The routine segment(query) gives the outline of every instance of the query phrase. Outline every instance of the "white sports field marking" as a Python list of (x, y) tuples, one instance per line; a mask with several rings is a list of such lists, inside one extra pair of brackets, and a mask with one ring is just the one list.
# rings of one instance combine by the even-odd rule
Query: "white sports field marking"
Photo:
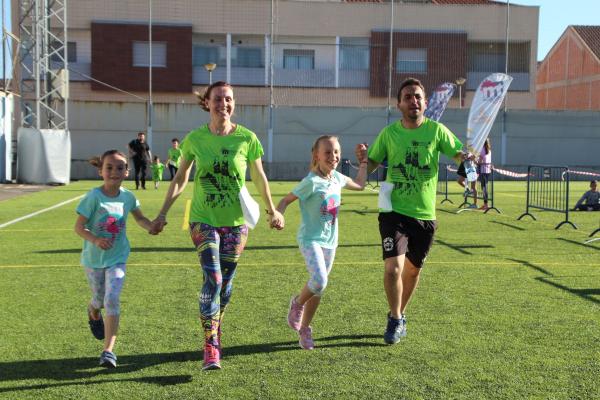
[(189, 221), (191, 205), (191, 200), (187, 200), (186, 203), (183, 221), (182, 226), (182, 230), (186, 231), (189, 227)]
[[(426, 265), (472, 265), (479, 266), (483, 265), (500, 266), (522, 266), (521, 262), (483, 262), (477, 261), (469, 262), (457, 261), (453, 262), (441, 261), (428, 261)], [(82, 266), (79, 264), (55, 264), (23, 265), (0, 265), (0, 269), (36, 268), (59, 267), (73, 268)], [(199, 267), (198, 263), (168, 264), (127, 263), (127, 267)], [(305, 263), (299, 262), (297, 263), (244, 263), (243, 266), (248, 267), (275, 266), (305, 266)], [(541, 264), (545, 266), (565, 266), (567, 262), (556, 262), (534, 261), (528, 261), (532, 264)], [(377, 265), (381, 265), (382, 261), (364, 262), (345, 262), (340, 262), (347, 265), (363, 265), (368, 266)], [(597, 266), (597, 263), (575, 263), (569, 262), (569, 266)]]
[(76, 197), (47, 208), (18, 218), (0, 225), (0, 229), (13, 224), (32, 217), (60, 207), (66, 204), (70, 203), (79, 199), (83, 197), (85, 195), (81, 195)]

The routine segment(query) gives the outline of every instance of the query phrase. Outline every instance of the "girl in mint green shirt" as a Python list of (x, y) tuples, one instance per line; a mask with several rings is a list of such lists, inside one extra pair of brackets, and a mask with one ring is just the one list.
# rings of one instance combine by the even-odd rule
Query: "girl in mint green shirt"
[(338, 218), (341, 201), (341, 189), (364, 190), (366, 178), (366, 162), (360, 164), (356, 181), (336, 171), (341, 158), (341, 150), (337, 137), (327, 135), (318, 138), (312, 148), (312, 159), (310, 172), (290, 193), (281, 200), (277, 208), (282, 214), (293, 201), (299, 200), (302, 219), (297, 238), (301, 253), (304, 257), (309, 275), (309, 280), (304, 286), (299, 295), (292, 297), (288, 314), (288, 325), (299, 333), (299, 344), (304, 349), (310, 350), (314, 348), (311, 323), (328, 280), (328, 276), (332, 267), (338, 242)]
[[(93, 189), (85, 195), (77, 207), (78, 216), (75, 226), (75, 232), (84, 239), (81, 263), (85, 270), (92, 293), (92, 297), (88, 307), (88, 320), (93, 336), (100, 340), (104, 340), (104, 348), (100, 358), (100, 365), (109, 368), (114, 368), (117, 364), (117, 357), (113, 352), (120, 319), (120, 296), (126, 272), (126, 263), (130, 250), (129, 242), (126, 236), (126, 223), (129, 212), (133, 215), (138, 225), (149, 231), (152, 227), (150, 222), (141, 212), (139, 203), (132, 192), (120, 186), (129, 173), (126, 155), (116, 150), (109, 150), (100, 157), (93, 158), (90, 163), (98, 168), (99, 174), (103, 180), (102, 186)], [(106, 320), (102, 319), (101, 308), (105, 308)]]

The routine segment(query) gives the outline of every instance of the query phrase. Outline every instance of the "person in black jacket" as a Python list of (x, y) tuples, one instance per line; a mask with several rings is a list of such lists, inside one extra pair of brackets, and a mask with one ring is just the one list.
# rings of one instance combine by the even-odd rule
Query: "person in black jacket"
[(129, 151), (129, 155), (132, 160), (134, 165), (135, 175), (136, 189), (139, 189), (141, 181), (141, 185), (142, 189), (146, 189), (145, 185), (147, 168), (151, 158), (150, 146), (146, 142), (146, 137), (144, 132), (139, 132), (137, 135), (137, 139), (132, 140), (128, 145)]

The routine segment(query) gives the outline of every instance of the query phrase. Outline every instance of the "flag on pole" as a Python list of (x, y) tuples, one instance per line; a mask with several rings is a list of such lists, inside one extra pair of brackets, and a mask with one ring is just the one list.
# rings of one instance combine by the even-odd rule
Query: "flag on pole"
[(485, 78), (479, 86), (476, 92), (469, 112), (467, 130), (467, 146), (470, 151), (477, 155), (481, 152), (485, 141), (488, 136), (503, 100), (513, 79), (512, 77), (502, 73), (494, 73)]
[(441, 84), (435, 89), (428, 102), (427, 108), (424, 114), (427, 118), (435, 121), (439, 121), (446, 107), (456, 88), (456, 85), (452, 83), (446, 82)]

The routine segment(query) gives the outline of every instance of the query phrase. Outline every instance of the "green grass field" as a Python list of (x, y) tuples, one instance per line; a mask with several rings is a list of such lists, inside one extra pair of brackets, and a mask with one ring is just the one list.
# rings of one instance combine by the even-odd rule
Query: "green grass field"
[[(340, 224), (340, 245), (328, 287), (313, 325), (317, 349), (311, 352), (299, 349), (295, 332), (288, 328), (285, 320), (289, 299), (305, 282), (307, 275), (294, 239), (300, 216), (296, 203), (287, 211), (285, 231), (268, 230), (265, 223), (252, 232), (238, 269), (233, 296), (223, 328), (223, 370), (202, 372), (202, 345), (197, 299), (202, 277), (193, 247), (182, 225), (185, 201), (193, 193), (190, 187), (170, 212), (168, 229), (159, 237), (147, 235), (130, 218), (128, 232), (132, 248), (122, 300), (122, 325), (115, 351), (120, 361), (116, 371), (96, 367), (102, 344), (93, 338), (87, 326), (86, 306), (90, 292), (79, 261), (82, 240), (73, 232), (76, 201), (0, 229), (0, 398), (107, 399), (572, 399), (600, 399), (600, 241), (584, 244), (589, 234), (599, 226), (600, 213), (572, 213), (571, 218), (579, 227), (578, 231), (568, 226), (555, 230), (563, 214), (533, 211), (538, 221), (516, 219), (525, 209), (525, 182), (496, 182), (496, 205), (503, 213), (455, 212), (460, 199), (457, 191), (450, 196), (456, 204), (438, 204), (439, 228), (419, 286), (407, 311), (408, 336), (397, 345), (385, 346), (382, 339), (387, 309), (383, 288), (375, 192), (344, 192)], [(99, 182), (83, 181), (0, 202), (0, 224), (83, 194)], [(146, 215), (154, 218), (164, 196), (167, 182), (159, 189), (136, 192)], [(293, 184), (276, 182), (270, 185), (276, 202), (291, 189)], [(571, 189), (574, 201), (587, 187), (587, 182), (574, 182)]]

